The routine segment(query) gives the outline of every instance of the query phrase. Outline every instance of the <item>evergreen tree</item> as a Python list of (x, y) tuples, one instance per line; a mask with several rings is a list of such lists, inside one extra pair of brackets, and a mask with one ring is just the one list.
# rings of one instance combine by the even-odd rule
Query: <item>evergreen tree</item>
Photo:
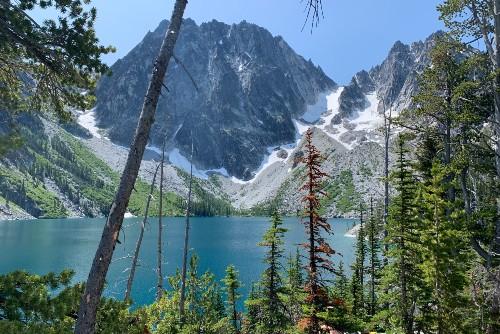
[[(271, 225), (264, 235), (262, 240), (258, 245), (266, 248), (266, 254), (264, 260), (266, 267), (258, 284), (259, 290), (258, 297), (254, 290), (254, 298), (249, 298), (247, 305), (257, 311), (253, 320), (254, 333), (272, 334), (281, 333), (283, 329), (290, 324), (290, 320), (287, 314), (284, 301), (284, 295), (287, 291), (282, 281), (280, 271), (282, 267), (281, 260), (283, 257), (283, 247), (284, 243), (283, 239), (286, 229), (282, 227), (282, 220), (278, 212), (274, 211), (271, 218)], [(292, 281), (294, 286), (298, 283), (300, 272), (294, 268)]]
[(302, 315), (302, 305), (304, 301), (304, 286), (303, 267), (300, 253), (297, 247), (295, 257), (290, 252), (288, 259), (287, 280), (285, 286), (285, 292), (282, 297), (289, 319), (291, 323), (297, 323), (300, 319)]
[[(107, 73), (108, 68), (101, 60), (101, 56), (113, 51), (112, 47), (101, 46), (95, 33), (94, 26), (97, 13), (95, 8), (87, 9), (88, 0), (85, 5), (79, 0), (62, 1), (64, 0), (46, 1), (25, 0), (13, 1), (0, 1), (0, 58), (2, 62), (2, 71), (0, 71), (0, 110), (7, 112), (22, 110), (51, 110), (60, 117), (67, 120), (70, 116), (67, 106), (83, 110), (91, 108), (94, 98), (89, 94), (81, 94), (81, 90), (92, 90), (95, 85), (95, 75)], [(38, 23), (31, 16), (33, 9), (41, 12), (54, 11), (57, 18)], [(18, 75), (25, 72), (26, 76)]]
[(308, 238), (307, 242), (303, 245), (308, 254), (307, 277), (305, 289), (307, 295), (305, 301), (305, 316), (301, 321), (299, 327), (303, 328), (310, 334), (315, 334), (320, 333), (320, 313), (325, 311), (329, 302), (323, 274), (333, 272), (333, 265), (329, 257), (335, 252), (323, 237), (321, 233), (331, 233), (331, 228), (326, 219), (320, 216), (319, 212), (320, 204), (320, 198), (326, 195), (322, 190), (322, 180), (327, 174), (321, 170), (321, 165), (322, 157), (320, 153), (313, 143), (313, 133), (311, 129), (308, 129), (305, 135), (306, 144), (305, 145), (306, 150), (305, 155), (301, 161), (305, 163), (307, 179), (302, 189), (307, 192), (303, 199), (305, 206), (304, 216), (306, 218), (304, 222)]
[(421, 283), (421, 273), (419, 269), (421, 262), (421, 257), (419, 250), (418, 222), (416, 218), (416, 210), (414, 202), (416, 196), (415, 181), (412, 169), (407, 157), (407, 149), (404, 136), (400, 135), (397, 139), (397, 162), (392, 176), (394, 187), (398, 194), (392, 201), (390, 208), (387, 227), (388, 233), (387, 242), (390, 246), (388, 256), (389, 262), (383, 272), (383, 301), (388, 305), (378, 316), (383, 319), (381, 326), (387, 326), (399, 329), (406, 334), (413, 334), (415, 322), (417, 300)]
[(425, 317), (421, 323), (424, 331), (438, 334), (464, 332), (469, 332), (470, 328), (466, 328), (465, 314), (464, 310), (468, 307), (472, 307), (465, 295), (465, 290), (468, 284), (467, 274), (470, 268), (470, 256), (468, 248), (468, 236), (463, 209), (458, 201), (450, 201), (447, 197), (447, 188), (449, 184), (445, 181), (448, 174), (447, 168), (436, 162), (432, 169), (432, 178), (428, 184), (423, 186), (419, 198), (422, 225), (419, 233), (422, 246), (421, 251), (423, 258), (420, 265), (426, 290), (421, 292), (419, 304), (421, 312)]
[(355, 260), (352, 266), (353, 276), (352, 274), (351, 290), (353, 301), (353, 313), (358, 316), (363, 317), (365, 314), (365, 296), (364, 287), (365, 279), (364, 281), (365, 273), (365, 262), (367, 254), (366, 242), (366, 238), (362, 205), (360, 205), (360, 225), (357, 236), (356, 249), (356, 255)]
[(285, 325), (287, 321), (284, 311), (284, 306), (280, 298), (279, 294), (283, 292), (283, 285), (280, 274), (281, 262), (283, 255), (283, 239), (286, 229), (282, 227), (282, 220), (278, 212), (274, 210), (271, 220), (271, 226), (264, 235), (263, 239), (258, 245), (267, 248), (264, 263), (268, 266), (264, 271), (260, 283), (262, 296), (261, 301), (262, 312), (261, 317), (262, 333), (273, 334), (278, 333)]
[(233, 265), (229, 265), (226, 269), (226, 275), (223, 281), (225, 285), (225, 289), (227, 298), (226, 300), (227, 306), (227, 313), (230, 317), (233, 327), (235, 333), (239, 333), (240, 326), (239, 321), (239, 315), (237, 311), (237, 302), (240, 297), (238, 290), (241, 286), (238, 277), (238, 273)]
[(351, 292), (351, 285), (345, 272), (343, 262), (340, 261), (330, 293), (331, 295), (333, 307), (329, 307), (327, 313), (326, 318), (327, 322), (331, 327), (343, 332), (356, 332), (362, 330), (364, 326), (361, 318), (353, 313), (353, 300)]
[[(164, 334), (190, 334), (195, 333), (218, 334), (233, 333), (233, 325), (226, 315), (224, 302), (222, 296), (222, 291), (213, 274), (208, 271), (201, 275), (198, 272), (198, 257), (194, 254), (190, 257), (189, 268), (187, 274), (186, 291), (185, 320), (181, 323), (179, 315), (179, 309), (181, 281), (181, 274), (178, 270), (176, 274), (168, 279), (172, 289), (167, 289), (160, 299), (152, 304), (146, 307), (144, 315), (147, 321), (147, 329), (153, 333)], [(149, 333), (146, 330), (142, 333)]]
[(374, 210), (373, 198), (370, 198), (370, 214), (367, 229), (367, 241), (368, 267), (370, 277), (369, 288), (368, 315), (372, 317), (376, 314), (378, 305), (377, 298), (377, 292), (379, 288), (379, 284), (381, 265), (381, 254), (380, 235), (381, 231), (380, 224), (380, 216)]

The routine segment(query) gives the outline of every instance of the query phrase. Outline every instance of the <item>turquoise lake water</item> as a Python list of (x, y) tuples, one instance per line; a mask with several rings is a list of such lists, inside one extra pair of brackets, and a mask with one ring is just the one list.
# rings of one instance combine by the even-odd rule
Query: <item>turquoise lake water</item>
[[(75, 271), (75, 281), (85, 281), (101, 235), (105, 219), (77, 218), (79, 219), (59, 219), (0, 222), (0, 274), (20, 269), (39, 274), (71, 268)], [(233, 263), (238, 270), (243, 284), (242, 293), (245, 298), (252, 283), (258, 280), (263, 269), (262, 258), (265, 250), (257, 245), (269, 224), (268, 217), (195, 217), (191, 219), (190, 245), (191, 253), (195, 252), (199, 258), (199, 273), (209, 270), (215, 274), (218, 280), (223, 278), (226, 266)], [(133, 253), (142, 218), (127, 218), (124, 222), (120, 238), (121, 244), (117, 245), (107, 279), (106, 295), (122, 299), (131, 260), (127, 256)], [(151, 302), (154, 298), (156, 279), (157, 218), (151, 218), (145, 234), (140, 255), (140, 266), (137, 270), (132, 293), (133, 300), (139, 305)], [(185, 218), (164, 217), (164, 257), (163, 272), (167, 275), (172, 275), (181, 264), (183, 245)], [(327, 237), (332, 247), (343, 256), (336, 255), (332, 258), (336, 267), (341, 260), (347, 266), (353, 262), (355, 239), (343, 236), (357, 221), (346, 219), (330, 219), (330, 223), (335, 234)], [(285, 246), (288, 252), (294, 252), (298, 244), (305, 242), (306, 238), (304, 227), (297, 218), (284, 218), (284, 227), (289, 229), (285, 236)]]

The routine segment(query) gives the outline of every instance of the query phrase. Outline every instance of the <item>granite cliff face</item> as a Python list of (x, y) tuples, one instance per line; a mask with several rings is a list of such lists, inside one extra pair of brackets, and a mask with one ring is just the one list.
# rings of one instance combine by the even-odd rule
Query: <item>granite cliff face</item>
[[(296, 131), (292, 119), (297, 118), (306, 111), (306, 106), (315, 103), (320, 93), (331, 91), (337, 86), (320, 68), (296, 54), (280, 36), (273, 37), (267, 30), (246, 22), (230, 25), (214, 21), (198, 25), (190, 19), (185, 19), (175, 53), (180, 62), (171, 61), (165, 82), (167, 89), (162, 92), (151, 137), (151, 145), (159, 148), (166, 135), (169, 151), (175, 153), (175, 157), (189, 156), (191, 141), (193, 137), (195, 147), (194, 162), (198, 169), (215, 170), (244, 180), (252, 178), (267, 153), (268, 147), (295, 141)], [(150, 73), (168, 23), (163, 20), (155, 31), (149, 32), (135, 48), (111, 67), (112, 75), (101, 79), (96, 90), (97, 100), (95, 111), (98, 126), (105, 129), (106, 135), (114, 142), (127, 145), (132, 138), (147, 86)], [(196, 84), (196, 89), (185, 69), (189, 72)]]

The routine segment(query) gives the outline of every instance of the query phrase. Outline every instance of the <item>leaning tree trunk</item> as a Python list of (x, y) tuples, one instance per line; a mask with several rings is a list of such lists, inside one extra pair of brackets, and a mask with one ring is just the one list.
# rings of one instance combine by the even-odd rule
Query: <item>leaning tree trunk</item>
[(184, 244), (183, 257), (182, 268), (181, 285), (179, 309), (181, 323), (185, 322), (184, 321), (185, 297), (186, 278), (187, 266), (187, 260), (189, 239), (190, 219), (191, 197), (192, 191), (193, 169), (193, 150), (194, 152), (193, 141), (191, 144), (190, 176), (187, 202), (185, 231)]
[(157, 290), (156, 299), (158, 300), (162, 297), (163, 293), (163, 285), (162, 262), (162, 241), (163, 227), (162, 223), (163, 209), (163, 191), (164, 171), (165, 151), (166, 137), (162, 147), (162, 152), (160, 166), (159, 205), (158, 229), (157, 250)]
[(129, 276), (127, 283), (124, 300), (129, 301), (130, 299), (131, 291), (136, 269), (139, 253), (141, 246), (144, 234), (145, 226), (147, 221), (150, 204), (153, 196), (155, 182), (156, 178), (160, 165), (159, 163), (156, 167), (151, 184), (150, 192), (147, 198), (144, 216), (141, 226), (140, 233), (138, 238), (136, 244)]
[(163, 85), (163, 80), (178, 37), (187, 0), (176, 0), (169, 27), (165, 35), (160, 51), (153, 68), (152, 74), (132, 144), (130, 148), (125, 168), (122, 174), (118, 190), (113, 201), (89, 274), (83, 295), (82, 295), (75, 328), (75, 334), (93, 334), (95, 330), (96, 315), (104, 285), (106, 276), (112, 257), (132, 190), (136, 180), (155, 114), (160, 94)]

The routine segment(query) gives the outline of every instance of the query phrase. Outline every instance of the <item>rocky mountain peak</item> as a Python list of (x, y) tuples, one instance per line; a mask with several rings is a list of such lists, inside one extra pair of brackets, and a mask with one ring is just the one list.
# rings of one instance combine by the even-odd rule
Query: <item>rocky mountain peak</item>
[[(292, 120), (305, 112), (308, 105), (315, 103), (321, 93), (330, 91), (337, 86), (318, 66), (296, 54), (283, 38), (274, 36), (264, 28), (244, 21), (237, 24), (228, 25), (214, 20), (198, 25), (193, 20), (185, 19), (175, 50), (176, 57), (183, 63), (171, 62), (165, 81), (168, 91), (164, 91), (160, 100), (151, 136), (151, 146), (159, 147), (165, 136), (168, 140), (169, 155), (172, 161), (177, 155), (189, 156), (192, 132), (195, 149), (194, 162), (199, 169), (214, 170), (243, 179), (249, 179), (265, 158), (269, 147), (295, 141), (296, 131)], [(154, 31), (147, 34), (141, 42), (123, 58), (110, 67), (114, 75), (101, 78), (96, 91), (97, 101), (95, 112), (98, 126), (105, 129), (107, 135), (112, 141), (126, 145), (130, 142), (140, 110), (154, 60), (159, 49), (168, 21), (162, 21)], [(185, 69), (189, 72), (199, 89), (195, 89)]]

